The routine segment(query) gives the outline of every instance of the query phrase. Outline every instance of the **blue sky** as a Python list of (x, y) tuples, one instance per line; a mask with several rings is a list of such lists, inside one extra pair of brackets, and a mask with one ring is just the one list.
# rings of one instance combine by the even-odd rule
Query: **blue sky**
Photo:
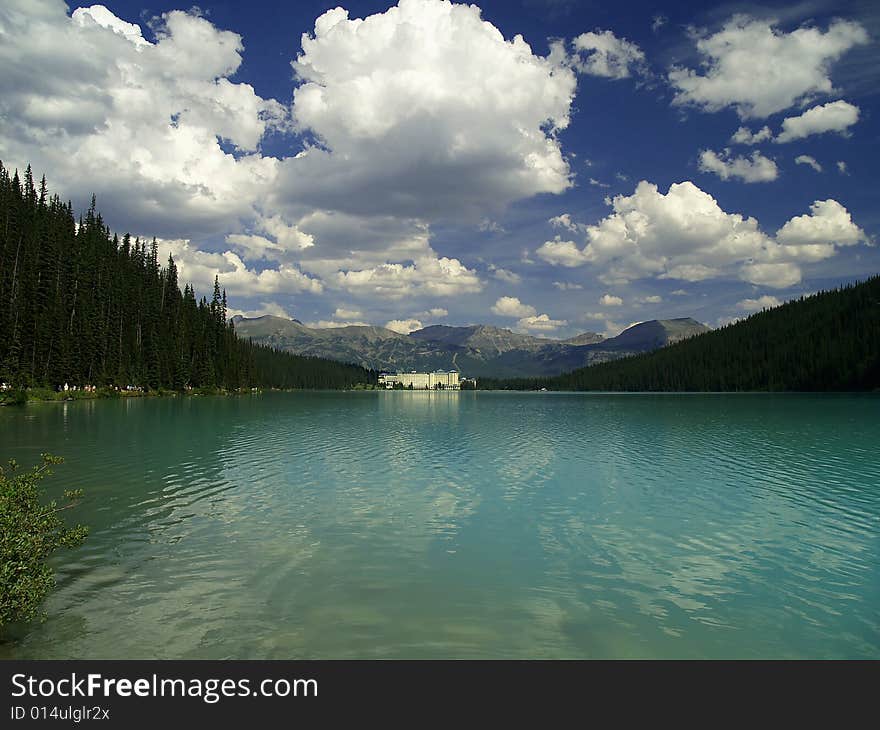
[(489, 323), (553, 338), (588, 330), (610, 333), (644, 319), (689, 316), (715, 326), (767, 305), (880, 271), (877, 169), (880, 13), (876, 3), (600, 3), (548, 0), (451, 5), (440, 0), (402, 0), (399, 7), (378, 3), (256, 2), (202, 3), (200, 9), (161, 2), (114, 2), (82, 8), (55, 0), (9, 0), (0, 11), (0, 158), (8, 165), (33, 164), (59, 193), (83, 207), (93, 191), (112, 228), (157, 238), (202, 292), (218, 273), (235, 312), (286, 314), (317, 325), (369, 322), (405, 331), (421, 325)]

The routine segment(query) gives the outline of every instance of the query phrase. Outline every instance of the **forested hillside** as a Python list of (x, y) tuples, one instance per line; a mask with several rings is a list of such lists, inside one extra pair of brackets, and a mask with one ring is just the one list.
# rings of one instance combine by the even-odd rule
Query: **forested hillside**
[(480, 388), (622, 391), (785, 391), (880, 390), (880, 276), (874, 276), (864, 282), (817, 294), (757, 313), (744, 320), (646, 354), (580, 369), (558, 377), (543, 379), (481, 380)]
[(227, 322), (226, 296), (215, 281), (212, 299), (198, 298), (187, 283), (181, 292), (173, 258), (160, 266), (155, 239), (149, 244), (125, 234), (121, 240), (106, 227), (93, 202), (86, 215), (77, 221), (70, 203), (62, 203), (58, 196), (48, 196), (45, 178), (36, 186), (29, 166), (22, 181), (17, 171), (11, 175), (0, 163), (0, 380), (16, 387), (57, 387), (63, 384), (177, 389), (207, 387), (338, 388), (375, 380), (375, 374), (356, 366), (284, 353), (237, 338), (233, 325)]

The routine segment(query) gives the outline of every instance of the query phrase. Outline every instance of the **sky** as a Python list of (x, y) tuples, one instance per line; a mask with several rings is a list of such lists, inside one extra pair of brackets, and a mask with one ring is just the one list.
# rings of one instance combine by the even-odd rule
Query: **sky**
[(436, 0), (388, 2), (203, 2), (196, 7), (160, 0), (123, 0), (82, 7), (57, 0), (3, 0), (0, 11), (0, 161), (47, 176), (50, 189), (82, 211), (93, 193), (111, 229), (158, 240), (163, 259), (172, 254), (184, 280), (209, 295), (215, 274), (228, 294), (231, 314), (292, 316), (312, 326), (375, 324), (405, 332), (432, 324), (491, 324), (554, 339), (590, 331), (613, 335), (632, 323), (657, 318), (692, 317), (714, 327), (797, 297), (880, 272), (880, 62), (880, 5), (870, 0), (767, 3), (578, 2), (574, 0), (495, 0), (469, 5)]

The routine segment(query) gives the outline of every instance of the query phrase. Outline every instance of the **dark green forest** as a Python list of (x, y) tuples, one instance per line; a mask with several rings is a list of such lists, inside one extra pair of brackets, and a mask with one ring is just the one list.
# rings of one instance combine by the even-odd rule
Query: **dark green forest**
[(480, 379), (480, 389), (634, 391), (860, 391), (880, 389), (880, 275), (865, 281), (809, 296), (752, 315), (746, 319), (646, 354), (583, 368), (557, 377), (508, 380)]
[(181, 289), (173, 258), (160, 265), (156, 242), (112, 234), (96, 210), (94, 197), (90, 209), (77, 220), (70, 202), (64, 204), (57, 195), (48, 196), (45, 176), (36, 186), (29, 165), (21, 181), (17, 170), (11, 175), (0, 162), (0, 380), (18, 388), (38, 387), (56, 389), (61, 385), (182, 390), (189, 388), (234, 389), (253, 387), (288, 388), (340, 388), (376, 381), (376, 374), (353, 365), (292, 355), (239, 339), (227, 318), (225, 293), (216, 281), (211, 300), (198, 298), (189, 283)]

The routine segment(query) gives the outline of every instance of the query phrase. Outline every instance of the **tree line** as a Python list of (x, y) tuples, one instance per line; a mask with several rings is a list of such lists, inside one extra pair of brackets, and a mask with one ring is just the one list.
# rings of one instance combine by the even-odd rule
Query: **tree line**
[(874, 276), (860, 283), (851, 284), (798, 299), (754, 314), (745, 319), (649, 353), (586, 367), (557, 377), (513, 379), (508, 380), (484, 378), (479, 383), (480, 389), (634, 391), (867, 391), (880, 389), (880, 276)]
[(0, 381), (17, 388), (44, 387), (56, 389), (64, 385), (157, 389), (274, 387), (279, 388), (346, 388), (358, 383), (376, 383), (376, 374), (357, 366), (320, 359), (298, 356), (238, 338), (227, 316), (226, 294), (215, 277), (212, 299), (198, 298), (189, 283), (181, 290), (173, 257), (160, 266), (157, 242), (113, 234), (96, 209), (95, 198), (85, 216), (75, 217), (72, 204), (48, 193), (45, 176), (36, 185), (29, 165), (22, 181), (17, 170), (12, 174), (0, 163)]

